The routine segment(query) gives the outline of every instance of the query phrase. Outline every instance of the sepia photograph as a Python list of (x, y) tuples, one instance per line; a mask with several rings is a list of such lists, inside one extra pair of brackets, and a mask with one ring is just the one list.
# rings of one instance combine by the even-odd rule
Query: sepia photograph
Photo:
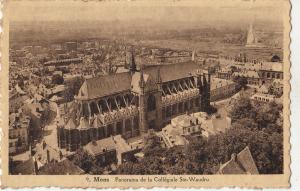
[[(289, 1), (255, 0), (219, 1), (210, 2), (206, 0), (196, 1), (104, 1), (11, 1), (7, 2), (8, 13), (7, 28), (7, 83), (7, 110), (6, 146), (7, 176), (18, 175), (29, 175), (32, 180), (40, 175), (82, 175), (86, 181), (96, 181), (95, 177), (118, 176), (114, 182), (139, 182), (138, 176), (130, 175), (157, 175), (153, 182), (167, 182), (172, 180), (159, 180), (160, 175), (194, 175), (200, 179), (210, 175), (237, 175), (254, 176), (275, 175), (288, 176), (289, 148), (289, 62), (288, 57)], [(236, 176), (235, 180), (244, 178)]]

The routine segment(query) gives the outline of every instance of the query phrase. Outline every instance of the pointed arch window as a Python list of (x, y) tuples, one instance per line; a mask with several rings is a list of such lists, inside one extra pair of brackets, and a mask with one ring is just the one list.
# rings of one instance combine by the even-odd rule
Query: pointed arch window
[(152, 94), (150, 94), (147, 101), (147, 105), (148, 111), (152, 111), (156, 109), (156, 99), (154, 95)]

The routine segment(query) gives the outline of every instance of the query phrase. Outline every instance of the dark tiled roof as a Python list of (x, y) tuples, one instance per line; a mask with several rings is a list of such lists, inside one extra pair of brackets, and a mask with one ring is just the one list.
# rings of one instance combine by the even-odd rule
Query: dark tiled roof
[(242, 167), (248, 172), (246, 173), (255, 174), (259, 174), (257, 167), (253, 158), (251, 154), (251, 152), (249, 148), (250, 147), (246, 147), (245, 149), (240, 152), (237, 156), (237, 158)]
[(162, 81), (162, 82), (166, 82), (184, 78), (191, 76), (191, 74), (197, 70), (198, 69), (200, 69), (200, 66), (197, 64), (193, 62), (186, 62), (182, 63), (174, 64), (169, 64), (157, 66), (154, 66), (148, 67), (144, 69), (144, 73), (148, 74), (155, 78), (157, 77), (158, 69), (160, 69), (160, 74)]
[(116, 146), (116, 143), (112, 137), (108, 137), (97, 141), (93, 141), (84, 146), (84, 149), (93, 156), (98, 156), (98, 155), (107, 151), (115, 150)]
[[(122, 73), (117, 73), (112, 75), (108, 75), (102, 76), (86, 79), (79, 91), (78, 96), (79, 99), (92, 99), (106, 96), (129, 90), (133, 87), (138, 87), (138, 83), (140, 76), (139, 72), (137, 72), (132, 76), (130, 72), (126, 72)], [(186, 62), (184, 63), (172, 64), (149, 66), (144, 68), (143, 70), (145, 81), (148, 78), (156, 82), (158, 75), (158, 71), (160, 71), (160, 75), (162, 82), (166, 82), (180, 79), (190, 77), (196, 70), (201, 69), (199, 65), (193, 62)]]
[(29, 175), (35, 174), (35, 171), (34, 162), (32, 158), (31, 158), (26, 161), (19, 163), (21, 164), (15, 165), (17, 166), (13, 169), (12, 174), (16, 174)]
[(106, 96), (114, 94), (120, 92), (128, 90), (130, 90), (131, 82), (131, 74), (129, 73), (117, 73), (117, 74), (101, 76), (88, 79), (86, 79), (79, 91), (78, 97), (84, 99), (92, 99)]
[(76, 165), (67, 159), (64, 160), (60, 162), (56, 162), (49, 163), (42, 167), (40, 169), (38, 173), (40, 175), (68, 175), (66, 174), (73, 175), (77, 175), (84, 174), (84, 171)]
[(230, 160), (221, 166), (218, 173), (221, 174), (259, 174), (259, 173), (253, 158), (252, 157), (249, 147), (247, 147), (241, 151), (238, 155), (233, 154), (231, 160)]

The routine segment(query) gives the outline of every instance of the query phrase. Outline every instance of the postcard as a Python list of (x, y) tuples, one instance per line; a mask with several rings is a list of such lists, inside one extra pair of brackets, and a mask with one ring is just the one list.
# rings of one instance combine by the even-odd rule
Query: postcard
[(2, 135), (2, 187), (17, 188), (32, 187), (93, 188), (150, 188), (154, 187), (177, 188), (216, 188), (229, 187), (252, 188), (287, 188), (290, 184), (290, 144), (289, 99), (290, 87), (289, 34), (291, 27), (289, 14), (291, 6), (289, 0), (186, 0), (86, 1), (10, 0), (4, 2), (1, 45), (1, 119)]

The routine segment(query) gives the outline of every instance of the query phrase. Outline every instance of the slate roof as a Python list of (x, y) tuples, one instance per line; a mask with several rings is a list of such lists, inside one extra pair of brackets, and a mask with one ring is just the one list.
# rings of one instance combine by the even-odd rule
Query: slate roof
[[(130, 72), (123, 72), (114, 74), (95, 77), (85, 80), (79, 91), (77, 98), (82, 99), (88, 100), (103, 97), (121, 92), (128, 90), (128, 91), (132, 90), (138, 93), (139, 89), (139, 85), (140, 73), (136, 71), (132, 76)], [(155, 81), (157, 80), (158, 72), (159, 71), (162, 82), (172, 81), (184, 78), (189, 77), (195, 72), (199, 69), (199, 65), (193, 62), (187, 62), (185, 63), (171, 64), (151, 66), (145, 67), (143, 70), (143, 74), (145, 82), (149, 79)]]
[(218, 172), (218, 174), (259, 174), (257, 167), (253, 158), (250, 151), (249, 147), (247, 146), (238, 154), (232, 154), (232, 156), (230, 160), (221, 166)]
[(122, 137), (121, 135), (116, 135), (116, 136), (105, 138), (97, 141), (93, 141), (87, 144), (84, 148), (88, 153), (95, 157), (96, 157), (99, 155), (108, 151), (112, 151), (115, 150), (116, 152), (121, 154), (129, 151), (133, 149), (128, 144)]
[(84, 148), (88, 153), (95, 157), (107, 151), (115, 150), (115, 143), (112, 137), (109, 137), (107, 138), (96, 141), (93, 141), (87, 144)]
[(27, 175), (31, 175), (35, 174), (35, 172), (34, 161), (32, 157), (31, 158), (27, 160), (16, 165), (16, 167), (12, 170), (12, 174), (18, 174)]
[(131, 74), (129, 73), (115, 73), (117, 74), (107, 75), (101, 76), (88, 79), (86, 79), (80, 89), (78, 94), (78, 98), (85, 99), (92, 99), (106, 96), (121, 92), (128, 90), (130, 90), (131, 80)]
[(162, 82), (165, 82), (172, 81), (184, 78), (189, 77), (197, 70), (200, 69), (199, 65), (193, 62), (183, 62), (185, 63), (171, 64), (170, 64), (155, 66), (148, 67), (144, 69), (144, 73), (147, 74), (148, 74), (155, 78), (157, 77), (158, 69), (160, 69), (160, 74)]
[(84, 174), (84, 171), (79, 167), (67, 159), (64, 160), (60, 162), (50, 163), (49, 163), (40, 168), (39, 172), (37, 173), (40, 175), (77, 175)]

